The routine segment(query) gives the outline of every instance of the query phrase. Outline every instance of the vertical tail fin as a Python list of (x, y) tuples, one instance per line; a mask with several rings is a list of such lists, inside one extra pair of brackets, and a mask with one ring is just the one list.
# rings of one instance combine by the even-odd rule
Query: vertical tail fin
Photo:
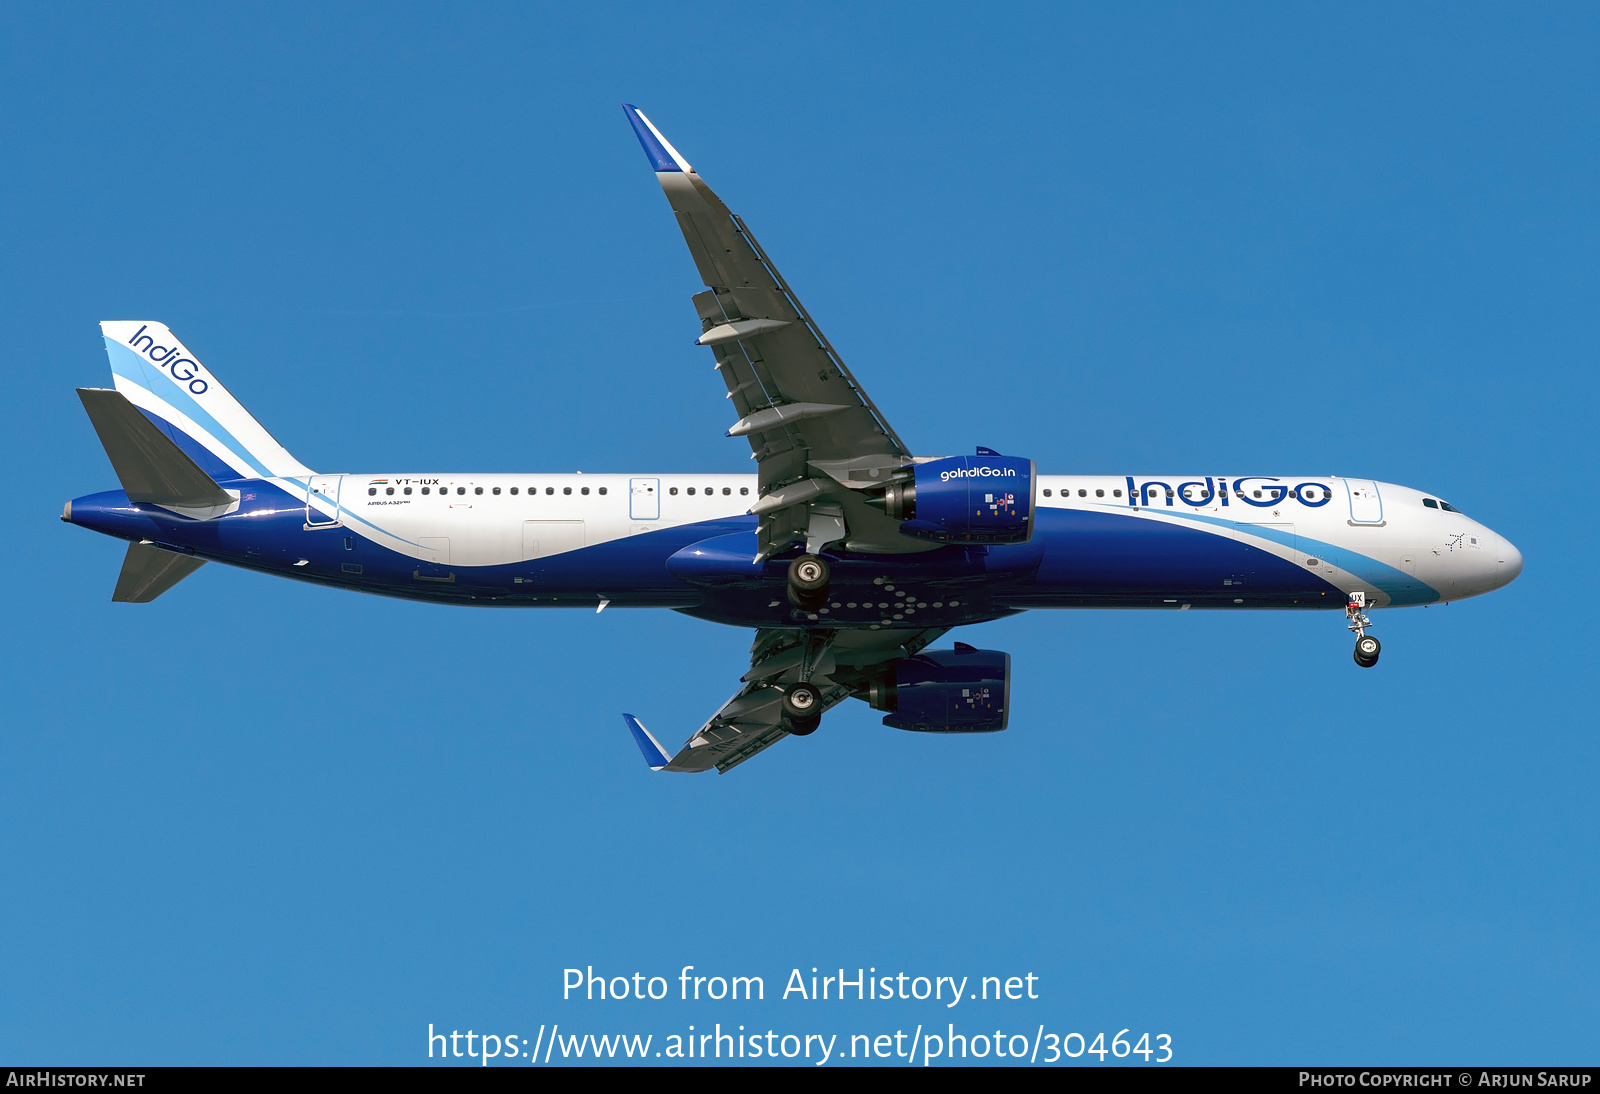
[(142, 411), (212, 478), (221, 481), (238, 478), (307, 476), (313, 473), (285, 450), (163, 324), (150, 321), (104, 321), (101, 326), (117, 390)]

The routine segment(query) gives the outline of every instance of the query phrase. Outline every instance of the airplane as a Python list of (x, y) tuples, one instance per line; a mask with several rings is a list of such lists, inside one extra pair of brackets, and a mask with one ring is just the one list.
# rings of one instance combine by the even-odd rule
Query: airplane
[(914, 455), (863, 388), (750, 231), (638, 107), (623, 107), (668, 200), (704, 286), (691, 300), (735, 419), (726, 434), (749, 441), (756, 474), (482, 474), (395, 472), (319, 475), (290, 455), (161, 322), (102, 322), (115, 387), (77, 391), (122, 487), (68, 501), (61, 519), (129, 542), (113, 601), (149, 603), (209, 561), (361, 592), (440, 603), (535, 608), (659, 608), (754, 631), (748, 666), (733, 697), (672, 753), (631, 713), (623, 719), (653, 771), (725, 772), (784, 738), (813, 734), (827, 710), (850, 698), (867, 702), (890, 728), (943, 734), (1005, 730), (1010, 708), (1010, 655), (957, 642), (949, 649), (930, 648), (946, 631), (1038, 608), (1344, 612), (1358, 666), (1373, 668), (1381, 651), (1367, 611), (1457, 600), (1501, 588), (1521, 573), (1522, 556), (1509, 541), (1433, 494), (1358, 477), (1220, 474), (1217, 467), (1185, 475), (1039, 474), (1032, 460), (977, 445), (972, 455)]

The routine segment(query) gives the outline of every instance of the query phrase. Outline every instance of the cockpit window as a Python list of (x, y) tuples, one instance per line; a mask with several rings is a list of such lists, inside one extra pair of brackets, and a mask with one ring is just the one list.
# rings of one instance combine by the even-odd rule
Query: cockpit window
[(1460, 512), (1448, 503), (1440, 501), (1440, 506), (1443, 510), (1455, 513), (1459, 513)]
[(1425, 497), (1422, 502), (1425, 507), (1438, 509), (1439, 503), (1434, 499)]

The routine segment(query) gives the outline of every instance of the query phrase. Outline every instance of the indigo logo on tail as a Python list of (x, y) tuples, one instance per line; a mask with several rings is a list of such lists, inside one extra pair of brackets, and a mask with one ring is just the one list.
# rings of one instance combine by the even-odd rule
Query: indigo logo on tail
[(209, 383), (199, 375), (200, 367), (196, 361), (181, 355), (179, 346), (167, 347), (154, 344), (154, 338), (145, 334), (148, 325), (141, 327), (129, 341), (130, 347), (166, 371), (177, 382), (194, 395), (199, 395), (208, 390)]

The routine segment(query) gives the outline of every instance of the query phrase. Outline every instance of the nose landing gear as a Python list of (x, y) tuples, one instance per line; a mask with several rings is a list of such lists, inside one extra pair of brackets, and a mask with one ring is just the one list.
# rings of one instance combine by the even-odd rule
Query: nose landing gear
[(1346, 607), (1346, 614), (1349, 621), (1348, 628), (1356, 634), (1357, 639), (1353, 656), (1356, 663), (1362, 668), (1370, 668), (1376, 665), (1381, 649), (1381, 645), (1378, 639), (1365, 633), (1366, 629), (1373, 625), (1365, 613), (1366, 601), (1365, 592), (1351, 592)]

